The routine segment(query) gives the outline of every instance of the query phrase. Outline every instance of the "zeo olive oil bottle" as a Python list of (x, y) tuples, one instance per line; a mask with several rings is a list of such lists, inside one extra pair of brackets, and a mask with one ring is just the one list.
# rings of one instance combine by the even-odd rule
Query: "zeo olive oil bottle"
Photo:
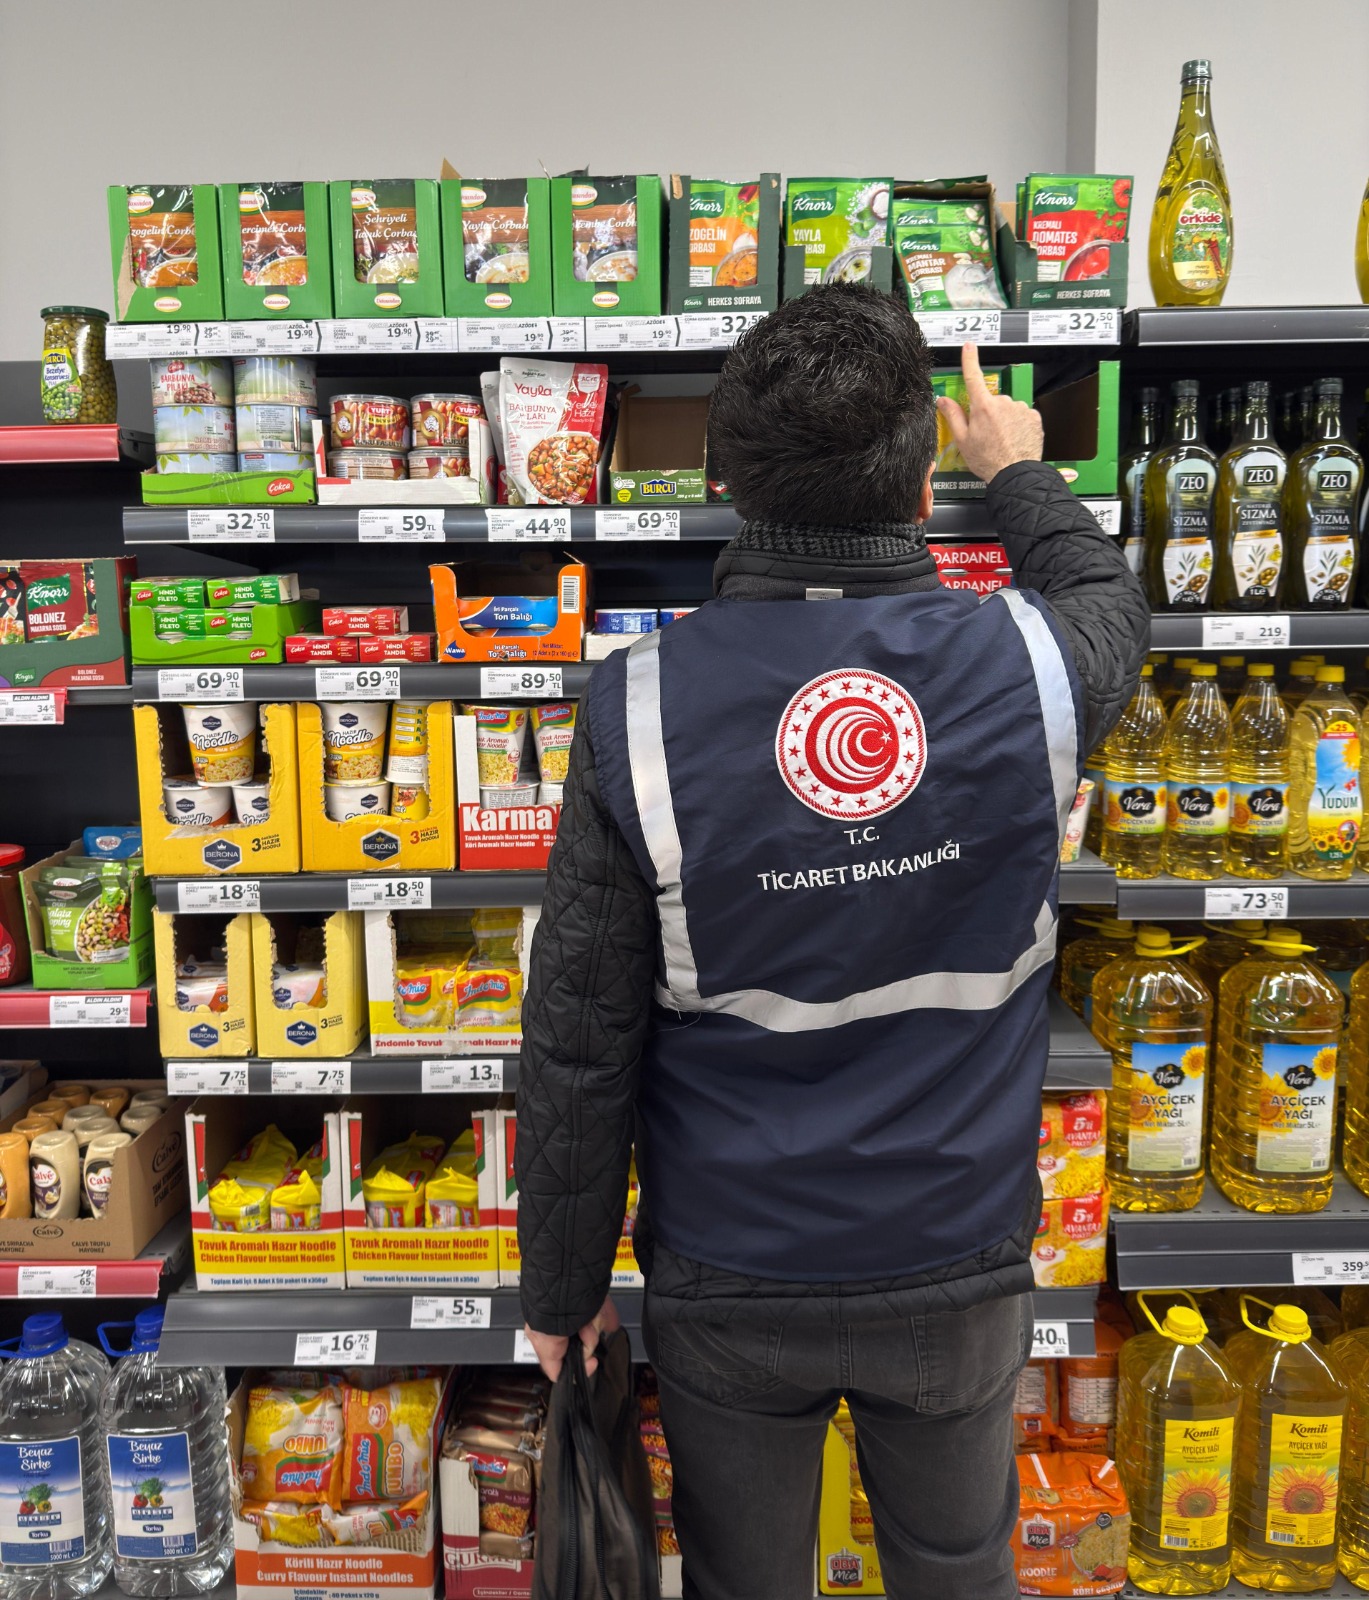
[(1346, 1332), (1329, 1347), (1328, 1358), (1347, 1385), (1348, 1399), (1342, 1447), (1337, 1538), (1337, 1562), (1340, 1573), (1361, 1589), (1369, 1589), (1369, 1329), (1362, 1327)]
[(1206, 59), (1185, 62), (1181, 80), (1181, 102), (1176, 126), (1152, 212), (1149, 247), (1150, 284), (1157, 306), (1219, 306), (1229, 282), (1234, 246), (1230, 194), (1210, 109), (1211, 64)]
[(1162, 764), (1166, 725), (1165, 712), (1153, 688), (1150, 663), (1142, 666), (1136, 695), (1107, 740), (1101, 856), (1123, 878), (1152, 878), (1160, 873), (1167, 809)]
[(1361, 783), (1361, 727), (1356, 705), (1344, 688), (1344, 667), (1326, 666), (1317, 668), (1315, 689), (1296, 705), (1290, 736), (1288, 866), (1300, 876), (1322, 880), (1348, 879), (1355, 865), (1363, 814)]
[(1211, 515), (1217, 472), (1215, 457), (1202, 441), (1198, 415), (1199, 384), (1194, 380), (1181, 379), (1172, 384), (1173, 405), (1167, 441), (1146, 464), (1144, 480), (1146, 555), (1145, 583), (1153, 611), (1182, 612), (1205, 609), (1210, 602), (1214, 560)]
[(1342, 1058), (1342, 1075), (1344, 1086), (1344, 1109), (1341, 1158), (1345, 1173), (1361, 1192), (1369, 1196), (1369, 963), (1365, 963), (1354, 974), (1350, 987), (1349, 1018)]
[(1167, 821), (1162, 856), (1163, 869), (1176, 877), (1208, 881), (1224, 874), (1230, 808), (1227, 775), (1231, 722), (1216, 680), (1217, 666), (1210, 661), (1199, 661), (1192, 668), (1190, 684), (1170, 713), (1162, 755), (1167, 797)]
[(1258, 949), (1227, 972), (1220, 983), (1210, 1162), (1217, 1185), (1237, 1205), (1256, 1212), (1311, 1212), (1323, 1209), (1331, 1195), (1338, 1055), (1344, 1004), (1340, 990), (1305, 956), (1313, 947), (1303, 943), (1296, 929), (1273, 923)]
[(1232, 443), (1219, 459), (1214, 501), (1214, 537), (1217, 555), (1212, 601), (1218, 610), (1243, 612), (1273, 610), (1280, 592), (1284, 558), (1281, 518), (1281, 500), (1287, 467), (1286, 458), (1270, 436), (1269, 383), (1260, 379), (1246, 384), (1245, 405)]
[(1308, 439), (1291, 457), (1283, 489), (1283, 513), (1287, 550), (1287, 602), (1295, 608), (1333, 609), (1351, 605), (1360, 546), (1356, 515), (1363, 470), (1362, 459), (1344, 435), (1341, 417), (1342, 381), (1338, 378), (1322, 378), (1316, 383), (1313, 417)]

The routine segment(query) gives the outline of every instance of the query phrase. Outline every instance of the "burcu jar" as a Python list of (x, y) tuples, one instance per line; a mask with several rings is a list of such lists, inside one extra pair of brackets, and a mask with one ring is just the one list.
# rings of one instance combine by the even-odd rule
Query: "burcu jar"
[(22, 846), (0, 842), (0, 986), (12, 986), (26, 981), (30, 973), (30, 957), (19, 875), (25, 853)]
[(41, 393), (44, 420), (49, 423), (115, 423), (117, 419), (117, 394), (114, 370), (105, 353), (105, 328), (109, 317), (103, 311), (89, 307), (56, 306), (43, 309), (44, 337), (41, 379)]

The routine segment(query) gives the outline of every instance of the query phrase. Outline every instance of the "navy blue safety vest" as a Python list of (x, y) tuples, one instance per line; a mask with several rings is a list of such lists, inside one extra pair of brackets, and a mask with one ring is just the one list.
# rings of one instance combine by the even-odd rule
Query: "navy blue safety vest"
[(1068, 652), (1038, 596), (1006, 589), (987, 599), (944, 591), (832, 602), (718, 600), (602, 663), (590, 683), (590, 712), (601, 793), (656, 897), (660, 924), (657, 995), (639, 1086), (639, 1160), (652, 1229), (672, 1252), (740, 1273), (793, 1281), (856, 1281), (935, 1270), (1002, 1241), (1020, 1225), (1032, 1183), (1047, 1049), (1046, 996), (1055, 946), (1058, 846), (1082, 765), (1081, 695)]

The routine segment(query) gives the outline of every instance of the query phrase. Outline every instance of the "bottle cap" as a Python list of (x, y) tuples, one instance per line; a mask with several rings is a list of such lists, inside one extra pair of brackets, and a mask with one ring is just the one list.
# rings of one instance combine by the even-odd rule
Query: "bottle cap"
[(1267, 927), (1263, 921), (1248, 919), (1232, 919), (1214, 923), (1204, 923), (1215, 933), (1225, 934), (1229, 931), (1245, 936), (1257, 935), (1262, 937)]
[(1153, 677), (1153, 666), (1149, 663), (1145, 663), (1140, 669), (1140, 677), (1149, 679)]
[(39, 315), (45, 318), (54, 315), (71, 315), (92, 318), (105, 322), (109, 321), (109, 313), (97, 308), (78, 306), (50, 306), (42, 309)]
[(1343, 381), (1338, 377), (1324, 377), (1317, 380), (1315, 387), (1315, 393), (1320, 397), (1340, 396), (1343, 392)]
[(1195, 59), (1184, 63), (1182, 71), (1182, 82), (1190, 82), (1200, 80), (1210, 80), (1212, 76), (1210, 59)]
[(1224, 667), (1235, 666), (1243, 666), (1245, 663), (1245, 657), (1238, 655), (1224, 655), (1219, 658), (1220, 666)]
[(1302, 1342), (1311, 1337), (1310, 1323), (1306, 1313), (1301, 1307), (1285, 1304), (1277, 1304), (1269, 1318), (1268, 1327), (1270, 1332), (1280, 1338), (1290, 1342)]
[(1250, 663), (1247, 668), (1247, 676), (1254, 678), (1274, 678), (1274, 668), (1271, 663)]
[(1170, 1306), (1166, 1312), (1161, 1332), (1181, 1344), (1199, 1344), (1206, 1337), (1208, 1330), (1201, 1313), (1192, 1307), (1182, 1304)]
[(44, 1313), (33, 1315), (25, 1319), (19, 1349), (20, 1357), (37, 1357), (52, 1353), (67, 1346), (68, 1340), (62, 1317), (59, 1313)]
[(1154, 404), (1159, 402), (1159, 391), (1157, 387), (1149, 386), (1143, 386), (1138, 392), (1138, 403), (1143, 404)]
[(1197, 679), (1208, 679), (1215, 678), (1217, 674), (1217, 666), (1210, 662), (1196, 662), (1191, 669), (1191, 676)]
[(1199, 393), (1199, 384), (1197, 380), (1185, 379), (1175, 380), (1171, 385), (1171, 394), (1177, 398), (1197, 397)]
[(1317, 667), (1316, 674), (1316, 679), (1318, 683), (1340, 684), (1344, 682), (1345, 674), (1343, 666), (1326, 665)]
[(1281, 923), (1277, 923), (1270, 926), (1264, 937), (1250, 939), (1252, 943), (1259, 944), (1277, 958), (1288, 957), (1303, 953), (1314, 952), (1317, 947), (1303, 942), (1298, 929)]
[(1093, 929), (1100, 936), (1108, 940), (1129, 941), (1133, 938), (1134, 926), (1133, 921), (1109, 917), (1100, 917), (1096, 919), (1080, 919), (1084, 925)]
[(1178, 669), (1191, 670), (1197, 661), (1197, 658), (1192, 656), (1181, 656), (1175, 658), (1174, 666)]
[(1252, 380), (1246, 384), (1245, 389), (1246, 398), (1250, 400), (1260, 399), (1267, 400), (1270, 394), (1270, 383), (1266, 380)]
[(1299, 657), (1292, 664), (1290, 668), (1290, 676), (1312, 676), (1318, 663), (1313, 657)]
[(1205, 937), (1192, 938), (1181, 944), (1173, 944), (1170, 929), (1152, 924), (1142, 924), (1136, 929), (1135, 950), (1138, 955), (1153, 957), (1173, 957), (1184, 954), (1205, 942)]
[(131, 1353), (156, 1352), (159, 1346), (164, 1318), (164, 1309), (160, 1304), (139, 1311), (135, 1316)]

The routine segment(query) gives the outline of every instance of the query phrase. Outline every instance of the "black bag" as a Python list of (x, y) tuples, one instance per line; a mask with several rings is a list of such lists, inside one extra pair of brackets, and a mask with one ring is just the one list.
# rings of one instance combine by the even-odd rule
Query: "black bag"
[(564, 1365), (552, 1394), (546, 1428), (546, 1442), (537, 1512), (533, 1600), (659, 1600), (659, 1573), (649, 1470), (638, 1427), (638, 1411), (633, 1393), (628, 1334), (620, 1329), (603, 1337), (597, 1353), (599, 1366), (592, 1380), (585, 1377), (583, 1346), (572, 1337)]

